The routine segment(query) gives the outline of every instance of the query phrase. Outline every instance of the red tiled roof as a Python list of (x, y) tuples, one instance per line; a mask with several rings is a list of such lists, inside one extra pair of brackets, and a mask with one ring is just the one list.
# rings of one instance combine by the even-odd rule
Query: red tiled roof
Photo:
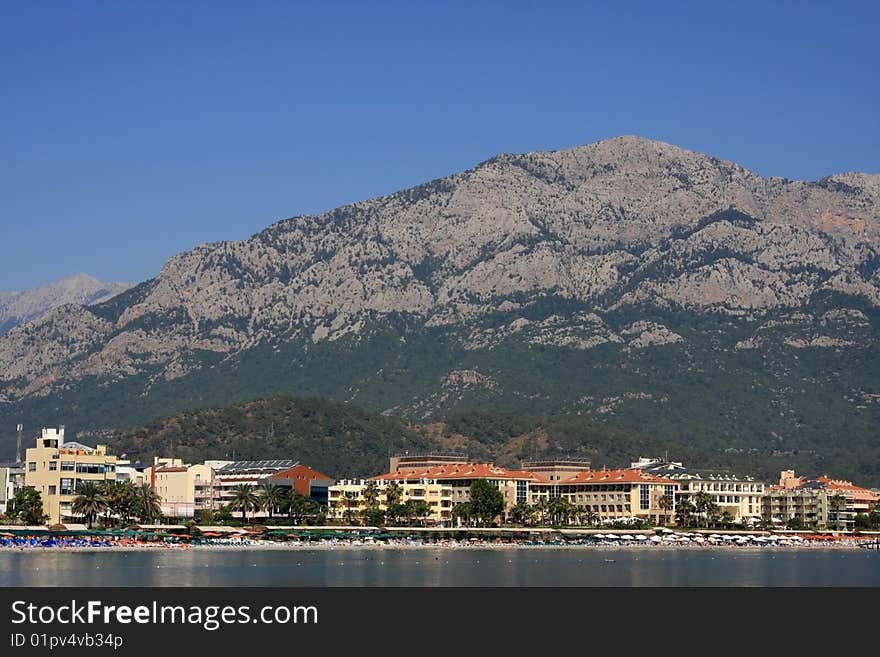
[(170, 473), (187, 472), (189, 468), (176, 466), (174, 467), (162, 467), (156, 470), (157, 473)]
[(268, 478), (273, 479), (294, 479), (304, 477), (311, 479), (328, 480), (332, 478), (303, 464), (299, 464), (291, 468), (274, 473)]
[(560, 482), (562, 484), (591, 483), (647, 483), (671, 485), (678, 485), (675, 481), (648, 473), (640, 469), (619, 469), (617, 470), (587, 470), (580, 472), (573, 476)]
[(489, 463), (467, 463), (465, 464), (452, 464), (420, 468), (409, 468), (372, 477), (371, 480), (437, 479), (441, 480), (470, 479), (503, 479), (541, 481), (545, 481), (532, 472), (521, 470), (512, 470), (496, 466)]
[(868, 500), (876, 501), (879, 497), (870, 490), (856, 485), (851, 482), (843, 480), (836, 480), (829, 478), (826, 474), (816, 478), (816, 481), (824, 485), (826, 490), (844, 493), (848, 493), (850, 497)]

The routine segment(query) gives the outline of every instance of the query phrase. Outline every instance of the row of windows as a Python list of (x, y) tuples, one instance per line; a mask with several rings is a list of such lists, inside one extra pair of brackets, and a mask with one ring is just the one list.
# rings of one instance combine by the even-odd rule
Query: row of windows
[[(115, 472), (115, 464), (111, 463), (76, 463), (72, 461), (61, 461), (61, 472), (74, 472), (85, 474), (102, 474)], [(44, 467), (48, 467), (48, 471), (58, 471), (58, 461), (49, 461), (48, 464), (44, 463)], [(35, 472), (37, 469), (37, 462), (28, 462), (28, 472)]]
[(650, 507), (650, 487), (645, 484), (640, 484), (639, 504), (641, 510), (648, 510)]
[(762, 484), (738, 484), (715, 483), (711, 484), (707, 483), (693, 483), (693, 490), (700, 491), (720, 491), (743, 492), (762, 492)]

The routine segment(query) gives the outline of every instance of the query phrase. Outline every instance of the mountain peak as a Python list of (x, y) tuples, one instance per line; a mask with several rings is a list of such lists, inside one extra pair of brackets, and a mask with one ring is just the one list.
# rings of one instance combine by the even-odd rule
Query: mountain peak
[(79, 272), (32, 289), (19, 292), (3, 293), (0, 297), (0, 335), (17, 325), (36, 319), (52, 309), (67, 304), (88, 305), (105, 301), (132, 286), (126, 283), (105, 283), (87, 273)]

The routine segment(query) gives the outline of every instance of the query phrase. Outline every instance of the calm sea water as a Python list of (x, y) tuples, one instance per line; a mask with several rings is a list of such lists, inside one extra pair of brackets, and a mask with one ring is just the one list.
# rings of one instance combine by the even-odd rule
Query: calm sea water
[(56, 551), (17, 552), (0, 550), (0, 586), (363, 586), (769, 586), (880, 586), (880, 553), (872, 551), (809, 550), (631, 549), (363, 549), (186, 551), (63, 553)]

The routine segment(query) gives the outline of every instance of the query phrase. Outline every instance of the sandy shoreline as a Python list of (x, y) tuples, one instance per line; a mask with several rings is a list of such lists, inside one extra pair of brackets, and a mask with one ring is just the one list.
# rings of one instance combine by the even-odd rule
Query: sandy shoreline
[(52, 552), (89, 553), (112, 552), (160, 552), (165, 553), (182, 552), (255, 551), (364, 551), (463, 550), (467, 551), (482, 550), (538, 550), (542, 551), (561, 550), (624, 550), (647, 551), (661, 550), (716, 551), (770, 551), (777, 553), (810, 551), (814, 550), (857, 551), (864, 549), (859, 547), (858, 542), (836, 541), (786, 546), (770, 545), (642, 544), (615, 544), (611, 543), (591, 544), (547, 545), (500, 543), (449, 544), (431, 543), (393, 544), (265, 543), (209, 545), (181, 545), (159, 544), (96, 546), (41, 547), (10, 547), (0, 548), (0, 555), (7, 553), (43, 553)]

